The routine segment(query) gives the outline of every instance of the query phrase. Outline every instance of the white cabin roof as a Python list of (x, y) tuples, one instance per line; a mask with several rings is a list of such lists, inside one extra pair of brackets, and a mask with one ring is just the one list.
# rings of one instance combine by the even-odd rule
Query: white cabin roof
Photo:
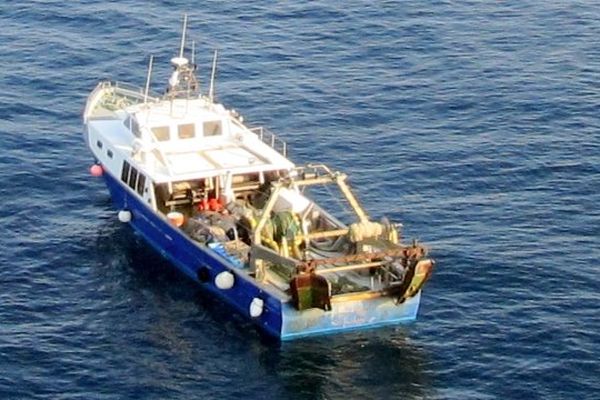
[[(294, 164), (270, 146), (262, 141), (259, 136), (246, 127), (221, 105), (212, 103), (203, 98), (191, 99), (177, 99), (131, 106), (116, 114), (121, 119), (93, 119), (88, 122), (88, 129), (111, 144), (117, 150), (131, 156), (137, 166), (141, 170), (156, 183), (171, 182), (232, 174), (240, 174), (292, 169)], [(130, 130), (129, 126), (137, 124), (132, 129), (137, 135)], [(135, 122), (130, 122), (131, 116)]]

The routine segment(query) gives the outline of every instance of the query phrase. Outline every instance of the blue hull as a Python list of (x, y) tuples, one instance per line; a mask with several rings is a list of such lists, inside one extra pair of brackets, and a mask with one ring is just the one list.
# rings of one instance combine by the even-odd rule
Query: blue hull
[[(283, 302), (278, 298), (260, 286), (231, 260), (208, 247), (197, 244), (187, 237), (182, 231), (168, 223), (166, 219), (158, 215), (131, 190), (107, 171), (103, 175), (115, 206), (120, 210), (129, 210), (132, 215), (130, 223), (143, 238), (182, 272), (197, 283), (212, 295), (217, 296), (238, 312), (250, 320), (261, 330), (269, 335), (282, 340), (286, 340), (315, 335), (390, 325), (411, 321), (416, 318), (420, 300), (420, 294), (397, 306), (390, 298), (382, 298), (365, 301), (353, 301), (334, 304), (331, 311), (316, 309), (298, 311), (287, 302)], [(229, 271), (234, 275), (235, 283), (231, 289), (220, 289), (215, 286), (215, 276), (224, 271)], [(264, 301), (263, 313), (257, 318), (250, 317), (250, 305), (255, 297)], [(199, 279), (198, 272), (202, 267), (203, 271)]]

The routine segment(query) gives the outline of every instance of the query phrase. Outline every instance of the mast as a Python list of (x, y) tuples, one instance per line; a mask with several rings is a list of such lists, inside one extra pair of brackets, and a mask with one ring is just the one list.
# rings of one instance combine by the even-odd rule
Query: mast
[(187, 14), (184, 14), (184, 18), (183, 25), (181, 42), (180, 47), (179, 58), (183, 58), (183, 56), (185, 45), (185, 41), (187, 26)]
[(150, 56), (147, 77), (145, 88), (144, 97), (144, 105), (145, 103), (146, 105), (148, 96), (151, 78), (152, 69), (153, 63), (153, 55)]
[(213, 102), (214, 98), (214, 87), (216, 71), (217, 62), (218, 50), (215, 49), (214, 54), (212, 66), (212, 67), (209, 90), (208, 96), (211, 102)]
[(187, 14), (184, 14), (184, 19), (183, 24), (181, 41), (178, 56), (172, 58), (171, 63), (174, 69), (168, 82), (169, 84), (165, 95), (171, 99), (176, 98), (184, 98), (188, 99), (199, 94), (199, 88), (198, 81), (195, 75), (195, 68), (184, 55), (187, 26)]

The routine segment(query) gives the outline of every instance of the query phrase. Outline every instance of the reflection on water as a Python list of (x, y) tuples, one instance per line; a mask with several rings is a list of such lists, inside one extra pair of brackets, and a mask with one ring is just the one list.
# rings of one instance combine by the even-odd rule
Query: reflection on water
[(285, 391), (292, 395), (307, 398), (387, 398), (422, 399), (429, 393), (429, 378), (424, 372), (427, 356), (423, 350), (410, 343), (401, 329), (384, 329), (377, 331), (366, 331), (283, 343), (277, 348), (273, 347), (262, 354), (261, 363), (268, 372), (278, 377)]

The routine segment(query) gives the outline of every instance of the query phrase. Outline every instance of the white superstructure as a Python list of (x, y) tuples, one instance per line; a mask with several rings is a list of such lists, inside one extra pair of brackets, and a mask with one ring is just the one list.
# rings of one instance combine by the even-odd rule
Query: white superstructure
[(275, 137), (261, 128), (251, 130), (243, 124), (237, 114), (203, 96), (192, 98), (167, 98), (148, 97), (144, 103), (144, 94), (107, 82), (102, 82), (92, 94), (84, 116), (88, 134), (88, 140), (96, 158), (116, 177), (120, 174), (122, 161), (125, 160), (150, 182), (157, 184), (170, 184), (186, 181), (211, 180), (210, 185), (216, 185), (222, 193), (229, 193), (234, 183), (256, 177), (259, 182), (264, 182), (264, 174), (268, 172), (289, 171), (295, 167), (285, 156), (286, 145)]

